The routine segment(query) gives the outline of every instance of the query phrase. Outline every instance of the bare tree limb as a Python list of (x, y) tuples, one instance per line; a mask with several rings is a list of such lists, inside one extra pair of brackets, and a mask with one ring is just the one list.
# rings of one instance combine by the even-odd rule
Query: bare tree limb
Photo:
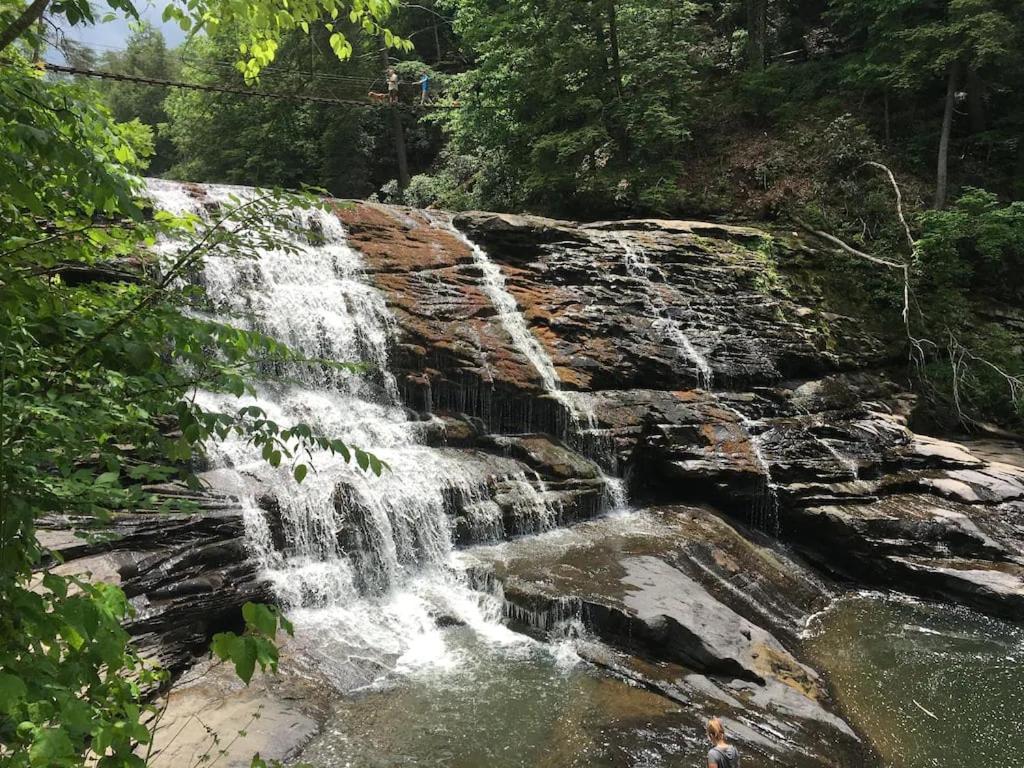
[[(904, 232), (909, 249), (909, 258), (905, 264), (872, 255), (850, 245), (836, 236), (815, 228), (793, 215), (790, 216), (798, 226), (855, 257), (901, 272), (903, 281), (903, 318), (907, 339), (911, 349), (911, 359), (921, 368), (926, 360), (925, 345), (938, 351), (938, 345), (927, 338), (919, 339), (913, 335), (910, 320), (910, 308), (912, 296), (910, 289), (910, 267), (917, 245), (904, 213), (902, 191), (891, 169), (879, 162), (867, 161), (861, 165), (877, 168), (887, 175), (896, 195), (896, 213)], [(995, 363), (974, 353), (960, 341), (953, 329), (947, 327), (947, 352), (951, 373), (951, 394), (956, 415), (961, 424), (978, 425), (978, 421), (967, 414), (965, 406), (971, 407), (970, 387), (964, 387), (971, 382), (971, 365), (976, 364), (987, 368), (1003, 379), (1008, 389), (1011, 403), (1018, 408), (1024, 403), (1024, 377), (1015, 375)], [(926, 376), (921, 375), (921, 383), (929, 390), (933, 390)]]
[(1024, 378), (1013, 374), (989, 360), (973, 353), (970, 349), (963, 345), (952, 331), (947, 329), (949, 339), (947, 345), (953, 377), (952, 383), (954, 402), (958, 417), (963, 423), (978, 424), (976, 420), (970, 417), (964, 412), (961, 400), (960, 385), (967, 377), (971, 363), (977, 363), (989, 369), (1002, 378), (1009, 391), (1010, 402), (1015, 406), (1020, 406), (1024, 401)]
[(922, 364), (925, 358), (922, 340), (917, 339), (912, 332), (910, 322), (910, 265), (893, 261), (868, 254), (848, 244), (839, 238), (821, 230), (816, 229), (796, 216), (792, 216), (793, 220), (802, 228), (820, 238), (838, 247), (842, 250), (857, 257), (893, 270), (898, 270), (902, 273), (903, 287), (903, 306), (901, 314), (903, 321), (907, 338), (911, 348), (911, 356), (918, 364)]
[(875, 167), (885, 172), (888, 176), (896, 196), (896, 205), (897, 215), (904, 229), (909, 247), (909, 251), (912, 257), (916, 247), (916, 243), (913, 237), (908, 223), (904, 214), (902, 192), (893, 173), (888, 167), (881, 163), (874, 161), (866, 161), (864, 165)]

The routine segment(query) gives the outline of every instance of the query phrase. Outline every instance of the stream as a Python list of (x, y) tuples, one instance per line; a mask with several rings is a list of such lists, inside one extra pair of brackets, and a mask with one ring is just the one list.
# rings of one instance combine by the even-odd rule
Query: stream
[[(303, 659), (334, 695), (326, 722), (300, 758), (320, 767), (447, 766), (453, 768), (678, 767), (704, 765), (703, 718), (731, 707), (746, 768), (780, 764), (774, 754), (793, 756), (792, 765), (852, 764), (846, 747), (824, 734), (842, 732), (861, 754), (862, 745), (845, 723), (819, 709), (814, 686), (778, 641), (710, 597), (701, 583), (668, 562), (685, 543), (695, 552), (724, 528), (687, 516), (678, 542), (652, 535), (660, 549), (633, 543), (635, 525), (586, 552), (586, 563), (554, 558), (573, 594), (594, 587), (590, 600), (604, 610), (615, 604), (654, 638), (647, 643), (694, 652), (653, 658), (649, 680), (665, 669), (679, 701), (598, 670), (580, 659), (571, 641), (541, 642), (508, 629), (501, 594), (477, 591), (472, 575), (454, 566), (460, 548), (560, 532), (567, 512), (537, 471), (509, 454), (457, 448), (434, 438), (437, 418), (405, 408), (391, 355), (399, 347), (395, 317), (337, 216), (318, 210), (294, 212), (296, 231), (280, 232), (289, 248), (257, 247), (251, 260), (220, 252), (207, 259), (201, 277), (212, 317), (268, 333), (309, 359), (367, 362), (365, 375), (308, 362), (288, 364), (287, 376), (260, 385), (243, 400), (200, 390), (195, 399), (209, 410), (256, 407), (281, 426), (301, 423), (371, 451), (391, 468), (377, 478), (337, 456), (314, 452), (309, 477), (297, 487), (289, 467), (271, 467), (247, 440), (233, 435), (211, 447), (206, 481), (238, 499), (243, 511), (248, 549), (306, 642)], [(805, 650), (830, 680), (842, 711), (893, 768), (959, 768), (970, 765), (1024, 766), (1024, 628), (966, 611), (873, 594), (842, 598), (814, 618), (804, 637)], [(466, 239), (498, 320), (521, 357), (535, 368), (546, 396), (567, 411), (565, 442), (585, 444), (596, 423), (588, 397), (562, 388), (557, 369), (527, 324), (496, 263)], [(201, 201), (180, 183), (150, 181), (150, 194), (165, 210), (204, 218), (254, 192), (234, 187), (208, 186)], [(718, 549), (698, 564), (743, 597), (758, 566), (786, 569), (763, 547), (740, 561)], [(606, 448), (593, 453), (592, 483), (605, 490), (591, 514), (621, 513), (629, 504), (622, 478), (613, 476), (616, 454)], [(711, 367), (661, 302), (648, 306), (704, 389), (712, 385)], [(765, 492), (750, 517), (754, 527), (778, 534), (778, 501), (758, 430), (749, 429), (753, 463), (763, 470)], [(637, 248), (627, 253), (627, 272), (655, 295), (650, 262)], [(811, 713), (817, 725), (802, 730), (794, 720)], [(542, 569), (538, 582), (554, 582), (553, 570)], [(457, 515), (467, 542), (454, 539)], [(599, 550), (610, 558), (606, 567), (591, 555)], [(736, 410), (737, 425), (756, 425)], [(765, 682), (781, 668), (793, 675)], [(632, 636), (619, 640), (634, 654)]]
[(840, 599), (811, 623), (806, 642), (811, 655), (831, 680), (842, 708), (861, 732), (868, 735), (889, 768), (957, 768), (971, 766), (1024, 766), (1024, 628), (959, 607), (920, 602), (901, 596), (862, 593)]
[(422, 668), (341, 700), (321, 732), (301, 756), (304, 761), (322, 768), (421, 766), (443, 766), (447, 768), (546, 768), (641, 766), (696, 766), (705, 750), (693, 728), (682, 720), (680, 706), (665, 698), (608, 676), (579, 660), (568, 643), (545, 644), (520, 635), (518, 641), (490, 642), (467, 627), (447, 630), (448, 666)]

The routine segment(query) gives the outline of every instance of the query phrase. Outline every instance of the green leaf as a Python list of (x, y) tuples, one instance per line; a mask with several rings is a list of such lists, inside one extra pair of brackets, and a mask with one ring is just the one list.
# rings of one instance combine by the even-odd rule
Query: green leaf
[(254, 673), (257, 653), (255, 644), (251, 638), (240, 638), (237, 644), (232, 655), (236, 673), (240, 679), (248, 685)]
[(97, 485), (114, 485), (118, 480), (120, 472), (114, 471), (112, 472), (105, 472), (101, 474), (96, 478), (95, 483)]
[(61, 728), (41, 728), (36, 730), (29, 752), (30, 765), (34, 767), (47, 768), (65, 763), (73, 757), (75, 751), (67, 732)]
[(296, 482), (301, 483), (307, 474), (308, 468), (305, 464), (299, 464), (295, 466), (293, 473)]
[(8, 673), (0, 672), (0, 710), (9, 714), (14, 712), (17, 704), (25, 698), (27, 691), (26, 687), (20, 678)]
[(274, 610), (263, 604), (248, 602), (243, 605), (242, 611), (244, 620), (249, 625), (265, 636), (271, 638), (275, 636), (277, 629), (277, 616)]
[(67, 597), (68, 585), (66, 578), (48, 571), (43, 574), (42, 581), (43, 586), (59, 598)]
[(370, 467), (372, 471), (375, 475), (379, 477), (382, 473), (383, 465), (381, 461), (373, 454), (369, 454), (369, 461)]
[(211, 651), (219, 658), (233, 663), (237, 676), (248, 685), (255, 670), (256, 656), (256, 647), (252, 638), (244, 637), (229, 632), (216, 634), (211, 642)]

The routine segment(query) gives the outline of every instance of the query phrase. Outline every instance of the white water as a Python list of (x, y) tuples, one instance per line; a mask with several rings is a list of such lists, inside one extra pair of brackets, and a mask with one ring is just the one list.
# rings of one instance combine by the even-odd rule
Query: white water
[(827, 450), (830, 454), (845, 470), (853, 480), (858, 479), (859, 473), (859, 465), (855, 458), (845, 454), (838, 448), (827, 438), (822, 438), (815, 436), (814, 439)]
[[(645, 250), (624, 232), (617, 232), (612, 235), (613, 242), (623, 250), (627, 273), (644, 284), (644, 291), (650, 311), (654, 316), (653, 327), (662, 333), (669, 342), (675, 345), (695, 367), (695, 375), (698, 388), (705, 390), (718, 400), (714, 392), (714, 372), (706, 356), (695, 347), (679, 320), (672, 316), (667, 305), (658, 292), (653, 276), (659, 277), (662, 283), (667, 282), (666, 276), (650, 259)], [(779, 507), (777, 487), (773, 479), (770, 465), (764, 455), (762, 443), (764, 437), (756, 429), (759, 424), (731, 406), (724, 405), (719, 401), (720, 405), (735, 414), (739, 419), (748, 438), (752, 457), (763, 477), (763, 486), (751, 509), (751, 524), (760, 529), (775, 535), (779, 534)]]
[[(452, 499), (473, 511), (473, 527), (495, 539), (505, 534), (500, 508), (490, 500), (489, 488), (498, 482), (525, 530), (543, 530), (557, 523), (559, 510), (548, 505), (545, 493), (513, 462), (492, 456), (485, 460), (421, 445), (422, 422), (410, 421), (398, 399), (398, 388), (388, 366), (388, 349), (394, 330), (384, 299), (365, 278), (361, 255), (349, 246), (339, 218), (321, 210), (293, 211), (296, 227), (275, 233), (290, 245), (287, 251), (254, 246), (255, 259), (214, 253), (207, 258), (201, 277), (215, 318), (267, 333), (308, 358), (369, 364), (368, 373), (354, 373), (314, 364), (287, 364), (283, 377), (243, 398), (198, 391), (196, 401), (208, 409), (229, 412), (254, 404), (282, 427), (302, 422), (325, 435), (372, 452), (391, 466), (379, 479), (324, 451), (304, 458), (312, 467), (303, 484), (294, 482), (290, 467), (273, 468), (245, 441), (233, 436), (210, 447), (211, 483), (242, 498), (249, 542), (281, 599), (342, 685), (366, 684), (394, 671), (453, 664), (436, 617), (453, 616), (496, 642), (511, 642), (493, 599), (472, 591), (451, 565), (453, 546)], [(207, 222), (212, 218), (203, 202), (227, 209), (257, 194), (253, 189), (205, 185), (201, 202), (180, 184), (152, 180), (148, 187), (157, 207), (179, 215), (192, 212)], [(279, 506), (284, 546), (275, 545), (275, 522), (265, 509)], [(167, 259), (182, 245), (166, 241), (158, 247)]]
[[(492, 261), (485, 251), (448, 222), (445, 227), (470, 249), (474, 262), (479, 268), (483, 276), (482, 286), (497, 311), (498, 319), (512, 340), (515, 347), (531, 364), (538, 373), (546, 393), (564, 408), (569, 418), (568, 429), (563, 437), (586, 453), (595, 454), (594, 446), (600, 444), (600, 429), (592, 406), (586, 393), (561, 390), (560, 378), (550, 356), (531, 331), (514, 297), (509, 290), (500, 267)], [(604, 483), (607, 506), (613, 510), (627, 508), (629, 499), (622, 478), (606, 476), (601, 470), (601, 476)], [(594, 458), (614, 468), (618, 460), (611, 448), (599, 451)], [(581, 442), (573, 438), (584, 438)]]
[(759, 431), (760, 422), (750, 419), (733, 407), (728, 408), (740, 418), (744, 430), (748, 436), (753, 459), (762, 473), (763, 485), (758, 496), (754, 501), (751, 511), (751, 525), (777, 537), (780, 532), (779, 505), (777, 486), (773, 478), (770, 464), (764, 456), (763, 445), (764, 436), (769, 433)]
[(698, 388), (708, 391), (712, 391), (714, 380), (713, 371), (705, 355), (696, 348), (684, 330), (680, 321), (672, 316), (665, 301), (659, 294), (652, 276), (657, 275), (665, 282), (665, 276), (650, 259), (645, 250), (626, 234), (621, 232), (614, 235), (614, 242), (624, 250), (624, 261), (629, 275), (644, 284), (644, 292), (653, 318), (652, 327), (658, 331), (683, 354), (695, 367), (695, 372)]
[(577, 428), (595, 429), (596, 422), (593, 411), (588, 408), (585, 400), (561, 389), (561, 380), (548, 353), (532, 333), (514, 297), (508, 289), (501, 268), (491, 260), (485, 251), (449, 223), (446, 227), (470, 249), (473, 259), (483, 276), (482, 287), (496, 310), (498, 319), (511, 338), (515, 347), (530, 363), (538, 373), (546, 393), (562, 405)]

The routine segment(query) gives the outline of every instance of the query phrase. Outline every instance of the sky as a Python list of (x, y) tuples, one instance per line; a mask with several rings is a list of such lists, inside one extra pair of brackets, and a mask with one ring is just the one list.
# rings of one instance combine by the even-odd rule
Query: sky
[[(124, 50), (129, 33), (129, 22), (119, 14), (119, 18), (113, 21), (92, 25), (80, 24), (73, 27), (66, 24), (61, 25), (64, 34), (68, 39), (83, 43), (101, 54), (108, 50)], [(175, 47), (184, 41), (186, 35), (176, 23), (164, 23), (161, 19), (164, 3), (158, 2), (138, 2), (137, 6), (141, 18), (150, 22), (162, 31), (169, 48)], [(51, 49), (46, 59), (63, 64), (63, 58), (58, 50)], [(98, 19), (108, 12), (106, 5), (93, 3), (94, 11)]]

